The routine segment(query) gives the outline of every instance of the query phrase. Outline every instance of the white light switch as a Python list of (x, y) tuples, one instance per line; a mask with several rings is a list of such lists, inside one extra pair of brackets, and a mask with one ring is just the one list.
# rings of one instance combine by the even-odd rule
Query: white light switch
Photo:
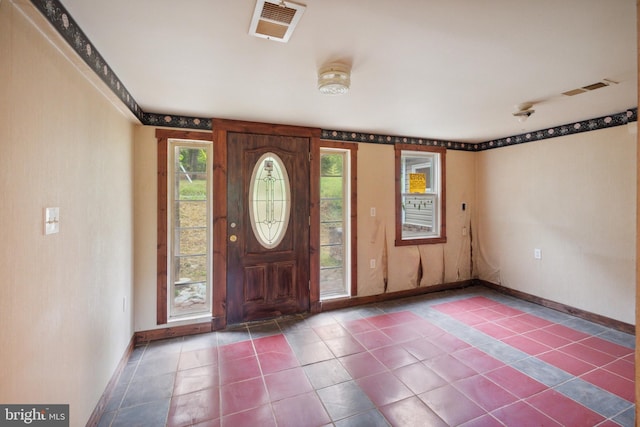
[(540, 260), (541, 258), (541, 249), (536, 248), (535, 250), (534, 248), (534, 258)]
[(45, 216), (44, 220), (45, 226), (45, 234), (47, 235), (57, 233), (59, 232), (59, 207), (45, 208)]

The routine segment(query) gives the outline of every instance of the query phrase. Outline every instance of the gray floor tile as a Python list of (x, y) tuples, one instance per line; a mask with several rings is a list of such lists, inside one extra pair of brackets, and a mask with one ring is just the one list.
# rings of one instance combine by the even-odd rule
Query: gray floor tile
[(555, 388), (558, 391), (606, 417), (611, 417), (616, 415), (627, 409), (631, 403), (579, 378), (574, 379), (564, 383)]
[(229, 328), (223, 331), (218, 331), (217, 334), (218, 342), (218, 346), (226, 345), (228, 344), (245, 341), (250, 339), (250, 334), (247, 327), (244, 325), (240, 325), (240, 326)]
[(108, 411), (110, 412), (105, 412), (102, 416), (97, 426), (98, 427), (110, 427), (110, 426), (112, 422), (115, 417), (116, 413), (115, 411)]
[(147, 344), (145, 343), (143, 344), (137, 345), (133, 350), (128, 362), (130, 363), (136, 361), (140, 360), (142, 357), (147, 348)]
[(574, 378), (573, 376), (560, 369), (546, 363), (534, 357), (528, 357), (528, 358), (518, 361), (512, 364), (513, 367), (527, 374), (533, 378), (549, 387), (553, 387)]
[(625, 333), (623, 332), (609, 329), (601, 334), (600, 333), (599, 337), (614, 343), (627, 347), (631, 349), (635, 349), (635, 344), (636, 338), (634, 335)]
[(368, 411), (335, 422), (335, 427), (386, 427), (391, 426), (377, 409), (372, 409)]
[(157, 356), (150, 356), (154, 353), (150, 351), (147, 357), (143, 358), (139, 363), (132, 380), (136, 380), (142, 377), (148, 377), (166, 373), (175, 372), (177, 369), (180, 353), (166, 354), (161, 354)]
[(607, 331), (606, 327), (586, 320), (573, 317), (564, 323), (564, 325), (573, 329), (589, 334), (593, 335), (597, 335)]
[(357, 414), (375, 407), (373, 403), (367, 396), (365, 392), (353, 381), (349, 381), (321, 389), (317, 392), (332, 420), (335, 421)]
[(217, 332), (210, 332), (208, 333), (198, 334), (185, 337), (182, 347), (182, 352), (198, 350), (217, 347), (218, 343), (217, 336)]
[(351, 376), (337, 359), (332, 359), (327, 361), (316, 363), (317, 364), (308, 365), (303, 368), (309, 380), (315, 389), (320, 389), (348, 381), (352, 380)]
[(614, 417), (613, 416), (613, 420), (619, 424), (624, 427), (635, 427), (635, 407), (631, 406), (630, 408), (624, 411), (620, 414)]
[(159, 355), (178, 354), (182, 351), (182, 345), (185, 337), (178, 337), (176, 338), (167, 339), (155, 341), (150, 342), (147, 346), (147, 350), (143, 358), (147, 357), (152, 354), (154, 358)]
[(490, 341), (477, 347), (481, 350), (506, 364), (512, 364), (518, 361), (523, 360), (529, 357), (526, 353), (505, 344), (496, 340), (494, 341)]
[(164, 399), (137, 406), (121, 409), (116, 415), (110, 427), (158, 427), (165, 426), (169, 409), (170, 399)]
[(120, 408), (121, 403), (130, 383), (128, 382), (122, 382), (122, 381), (117, 384), (110, 397), (107, 403), (105, 408), (105, 412), (115, 411)]
[(324, 342), (321, 341), (313, 343), (307, 344), (303, 346), (292, 346), (295, 354), (301, 366), (312, 364), (334, 358), (334, 355)]
[(121, 409), (171, 397), (173, 392), (175, 373), (166, 374), (144, 378), (140, 380), (131, 382), (125, 394), (121, 404)]

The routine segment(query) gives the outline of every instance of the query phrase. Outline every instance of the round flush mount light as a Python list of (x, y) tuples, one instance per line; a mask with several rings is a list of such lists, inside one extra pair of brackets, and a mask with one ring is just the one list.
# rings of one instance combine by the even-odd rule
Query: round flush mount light
[(331, 95), (339, 95), (347, 93), (350, 87), (350, 71), (348, 67), (342, 64), (334, 63), (320, 69), (318, 73), (318, 89), (322, 94)]

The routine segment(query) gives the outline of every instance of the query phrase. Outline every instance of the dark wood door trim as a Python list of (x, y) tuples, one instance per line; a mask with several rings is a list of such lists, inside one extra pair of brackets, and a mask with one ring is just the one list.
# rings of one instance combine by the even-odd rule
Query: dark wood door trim
[(227, 260), (227, 186), (227, 129), (214, 128), (213, 135), (214, 142), (213, 177), (213, 195), (214, 199), (213, 210), (213, 304), (212, 309), (214, 330), (223, 329), (227, 326), (226, 316), (227, 280), (226, 264)]

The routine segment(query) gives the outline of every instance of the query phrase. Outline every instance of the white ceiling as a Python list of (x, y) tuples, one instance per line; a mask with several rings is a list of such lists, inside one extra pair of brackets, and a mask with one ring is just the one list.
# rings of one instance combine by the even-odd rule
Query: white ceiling
[[(68, 10), (145, 112), (210, 117), (310, 126), (331, 129), (468, 142), (485, 141), (624, 111), (637, 106), (636, 1), (628, 0), (299, 0), (308, 7), (288, 44), (267, 40), (247, 35), (256, 0), (60, 0)], [(317, 69), (332, 61), (342, 61), (352, 66), (351, 91), (343, 96), (322, 96), (316, 89)], [(621, 83), (573, 97), (559, 96), (563, 92), (608, 78)], [(516, 105), (526, 101), (537, 101), (534, 115), (523, 124), (511, 117)]]

